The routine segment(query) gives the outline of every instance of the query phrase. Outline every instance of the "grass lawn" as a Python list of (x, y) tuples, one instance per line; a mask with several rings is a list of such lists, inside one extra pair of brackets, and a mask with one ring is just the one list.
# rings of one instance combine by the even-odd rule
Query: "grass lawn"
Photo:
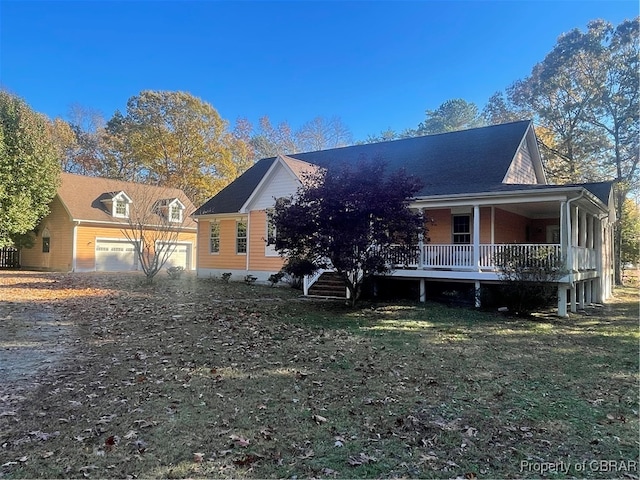
[(547, 477), (638, 478), (639, 337), (637, 288), (617, 289), (614, 303), (566, 318), (519, 319), (432, 304), (362, 304), (356, 311), (331, 302), (301, 300), (296, 290), (184, 278), (178, 281), (161, 276), (149, 287), (141, 275), (0, 273), (0, 349), (31, 348), (3, 343), (3, 329), (9, 320), (40, 311), (49, 315), (26, 323), (29, 328), (41, 328), (44, 320), (66, 326), (61, 357), (30, 379), (0, 380), (0, 478), (240, 478), (370, 478), (374, 477), (467, 478), (541, 477), (543, 468)]

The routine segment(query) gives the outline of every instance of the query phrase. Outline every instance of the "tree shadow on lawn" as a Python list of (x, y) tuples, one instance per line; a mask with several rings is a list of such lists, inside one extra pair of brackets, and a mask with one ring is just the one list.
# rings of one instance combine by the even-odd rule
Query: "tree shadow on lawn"
[(493, 477), (536, 476), (519, 470), (521, 461), (632, 459), (637, 453), (637, 393), (637, 331), (631, 319), (612, 316), (584, 330), (582, 316), (555, 323), (540, 323), (433, 305), (367, 305), (355, 311), (335, 305), (297, 300), (297, 291), (191, 279), (175, 282), (165, 279), (150, 287), (140, 285), (114, 298), (97, 298), (78, 309), (74, 299), (61, 300), (57, 305), (78, 328), (79, 339), (68, 362), (43, 382), (14, 415), (0, 416), (0, 463), (4, 477), (98, 477), (121, 478), (130, 475), (163, 478), (210, 477), (280, 478), (293, 476), (352, 477), (450, 477), (470, 474)]

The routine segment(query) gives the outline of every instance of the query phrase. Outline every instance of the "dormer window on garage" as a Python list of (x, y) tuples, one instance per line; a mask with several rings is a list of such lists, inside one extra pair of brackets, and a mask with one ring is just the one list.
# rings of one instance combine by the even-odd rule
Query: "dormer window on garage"
[(106, 207), (113, 217), (120, 218), (129, 218), (130, 214), (130, 206), (132, 202), (131, 198), (122, 191), (108, 194), (108, 198), (102, 200)]
[(164, 199), (157, 202), (156, 207), (156, 212), (160, 215), (167, 221), (171, 223), (182, 223), (184, 218), (184, 214), (185, 206), (179, 199), (175, 198), (169, 199)]
[(115, 209), (114, 216), (121, 217), (128, 217), (128, 203), (122, 200), (119, 200), (115, 202)]

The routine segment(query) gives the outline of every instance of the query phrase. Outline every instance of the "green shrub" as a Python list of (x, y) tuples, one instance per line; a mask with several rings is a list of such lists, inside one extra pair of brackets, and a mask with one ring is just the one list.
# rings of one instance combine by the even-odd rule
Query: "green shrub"
[(551, 306), (557, 299), (557, 281), (566, 274), (564, 260), (552, 246), (531, 250), (518, 245), (512, 245), (503, 249), (494, 256), (495, 265), (500, 269), (500, 278), (503, 283), (499, 286), (500, 302), (503, 306), (508, 307), (509, 311), (521, 315), (527, 315), (539, 309)]

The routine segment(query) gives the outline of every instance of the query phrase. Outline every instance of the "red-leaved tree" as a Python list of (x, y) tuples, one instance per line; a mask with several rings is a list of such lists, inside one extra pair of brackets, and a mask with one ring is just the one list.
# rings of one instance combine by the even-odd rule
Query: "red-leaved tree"
[(425, 227), (421, 214), (409, 209), (409, 201), (417, 193), (421, 186), (418, 180), (402, 171), (387, 173), (383, 161), (363, 162), (355, 164), (345, 164), (325, 169), (320, 169), (305, 178), (304, 184), (292, 197), (278, 200), (272, 217), (276, 228), (275, 249), (290, 262), (306, 261), (314, 268), (333, 268), (340, 274), (349, 290), (351, 305), (355, 304), (360, 295), (363, 281), (374, 274), (383, 274), (392, 271), (392, 264), (388, 261), (390, 249), (402, 245), (409, 251), (415, 250), (419, 234), (424, 233)]

